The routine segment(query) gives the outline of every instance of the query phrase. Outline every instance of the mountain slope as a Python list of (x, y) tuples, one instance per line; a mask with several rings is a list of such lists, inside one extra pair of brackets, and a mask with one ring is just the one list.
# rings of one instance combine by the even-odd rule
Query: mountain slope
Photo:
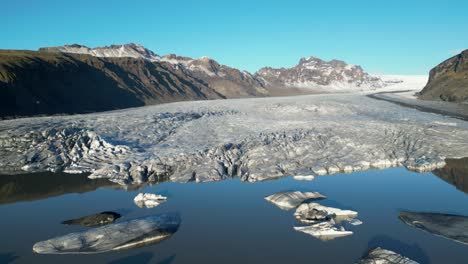
[(468, 49), (459, 54), (448, 59), (435, 67), (430, 71), (429, 80), (427, 84), (421, 92), (419, 98), (425, 100), (439, 100), (455, 102), (468, 102)]
[(100, 58), (88, 55), (59, 53), (57, 52), (11, 51), (1, 50), (0, 55), (0, 113), (2, 117), (13, 116), (26, 116), (42, 114), (73, 113), (83, 113), (125, 108), (158, 103), (187, 100), (217, 99), (225, 97), (215, 91), (199, 80), (185, 74), (180, 70), (174, 69), (170, 64), (162, 62), (152, 62), (144, 59), (124, 58)]
[(41, 51), (58, 52), (80, 54), (86, 54), (97, 57), (109, 58), (123, 57), (145, 59), (154, 62), (164, 62), (170, 64), (174, 70), (181, 70), (187, 75), (198, 79), (203, 82), (211, 88), (229, 98), (233, 98), (257, 96), (265, 96), (269, 93), (262, 87), (262, 83), (255, 79), (250, 73), (233, 68), (225, 65), (221, 65), (213, 59), (206, 57), (195, 59), (187, 57), (178, 56), (174, 54), (163, 56), (158, 55), (152, 51), (139, 44), (131, 43), (122, 45), (114, 45), (103, 47), (91, 48), (77, 44), (53, 47), (49, 47), (38, 49)]
[(276, 69), (266, 67), (254, 74), (223, 65), (208, 57), (203, 57), (196, 59), (172, 54), (161, 56), (138, 44), (130, 44), (91, 48), (77, 44), (42, 48), (37, 51), (0, 50), (0, 117), (30, 116), (32, 115), (94, 112), (178, 101), (287, 95), (293, 95), (332, 92), (351, 92), (376, 89), (390, 84), (366, 73), (360, 66), (349, 65), (342, 61), (334, 60), (327, 62), (314, 57), (304, 58), (295, 67)]

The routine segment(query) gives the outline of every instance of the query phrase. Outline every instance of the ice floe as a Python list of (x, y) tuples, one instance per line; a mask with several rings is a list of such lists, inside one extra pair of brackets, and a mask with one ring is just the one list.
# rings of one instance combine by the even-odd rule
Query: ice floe
[(357, 217), (358, 213), (354, 211), (348, 210), (344, 210), (336, 208), (324, 206), (317, 203), (304, 203), (298, 206), (294, 214), (295, 218), (299, 221), (303, 223), (315, 223), (321, 221), (332, 219), (337, 222), (344, 220), (351, 219)]
[(156, 243), (168, 238), (177, 231), (181, 222), (180, 216), (175, 213), (166, 213), (132, 220), (91, 229), (85, 231), (57, 237), (34, 244), (33, 251), (40, 254), (74, 254), (97, 253), (115, 250), (119, 250), (128, 249), (144, 245)]
[(358, 264), (418, 264), (418, 262), (416, 262), (397, 253), (389, 250), (378, 247), (377, 248), (370, 250), (362, 259), (355, 263)]
[(289, 191), (284, 191), (267, 196), (265, 199), (271, 203), (277, 206), (283, 210), (290, 210), (296, 207), (306, 200), (315, 199), (323, 199), (327, 197), (317, 192), (311, 192)]
[(399, 219), (408, 225), (414, 227), (432, 234), (446, 238), (464, 244), (468, 244), (468, 216), (437, 213), (426, 213), (410, 212), (402, 211), (399, 215)]
[(304, 226), (295, 226), (294, 229), (312, 236), (318, 239), (326, 241), (327, 240), (331, 240), (336, 238), (348, 236), (353, 234), (353, 232), (345, 230), (342, 226), (336, 226), (333, 221), (327, 221), (325, 222), (320, 222), (312, 225)]
[(164, 202), (166, 202), (167, 198), (161, 195), (154, 194), (150, 193), (139, 193), (134, 199), (135, 204), (141, 208), (144, 207), (148, 208), (152, 208), (157, 206)]

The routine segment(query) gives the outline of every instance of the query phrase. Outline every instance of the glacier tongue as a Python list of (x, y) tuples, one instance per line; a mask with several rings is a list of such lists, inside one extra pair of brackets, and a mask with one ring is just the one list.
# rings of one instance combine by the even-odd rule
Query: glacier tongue
[[(0, 121), (0, 172), (9, 174), (24, 171), (42, 171), (91, 172), (90, 178), (106, 178), (121, 184), (138, 184), (168, 180), (181, 182), (194, 181), (216, 181), (239, 176), (243, 181), (255, 182), (292, 175), (318, 175), (402, 166), (415, 171), (428, 171), (444, 166), (444, 158), (458, 158), (468, 156), (468, 122), (421, 112), (354, 94), (342, 95), (329, 95), (175, 103), (104, 113), (57, 117), (46, 117)], [(445, 125), (448, 118), (451, 126)]]

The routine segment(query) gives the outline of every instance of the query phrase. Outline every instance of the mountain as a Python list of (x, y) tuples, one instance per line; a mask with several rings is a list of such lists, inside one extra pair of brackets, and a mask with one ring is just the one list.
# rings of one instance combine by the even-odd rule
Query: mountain
[(258, 96), (265, 96), (269, 93), (262, 87), (262, 83), (257, 80), (250, 73), (223, 65), (208, 57), (203, 57), (196, 59), (171, 54), (164, 56), (159, 55), (139, 44), (131, 43), (122, 45), (114, 45), (103, 47), (91, 48), (77, 44), (54, 47), (39, 48), (39, 51), (85, 54), (97, 57), (109, 58), (124, 57), (148, 60), (152, 62), (164, 62), (170, 64), (174, 70), (181, 70), (187, 75), (198, 79), (208, 85), (213, 89), (226, 97), (231, 98)]
[(97, 57), (122, 57), (139, 58), (146, 59), (152, 61), (158, 61), (162, 58), (156, 54), (152, 51), (139, 44), (133, 43), (121, 45), (114, 45), (102, 47), (90, 48), (86, 46), (78, 44), (67, 45), (61, 46), (40, 48), (39, 51), (58, 52), (68, 53), (85, 54), (91, 55)]
[(325, 92), (348, 91), (357, 91), (374, 90), (385, 86), (386, 84), (378, 77), (369, 75), (359, 66), (347, 64), (345, 62), (338, 60), (325, 61), (314, 57), (301, 58), (298, 64), (291, 68), (281, 68), (277, 69), (269, 67), (261, 68), (255, 75), (258, 79), (262, 81), (264, 85), (267, 89), (279, 91), (286, 89), (292, 89), (301, 90), (304, 92)]
[(208, 86), (205, 82), (186, 74), (182, 70), (174, 68), (171, 64), (127, 57), (108, 57), (104, 58), (81, 54), (40, 51), (18, 51), (0, 50), (0, 117), (28, 116), (44, 114), (83, 113), (110, 110), (176, 101), (191, 100), (220, 99), (226, 97)]
[(208, 57), (194, 58), (184, 57), (173, 54), (162, 56), (138, 44), (129, 44), (92, 48), (77, 44), (42, 48), (36, 51), (0, 50), (0, 118), (37, 115), (86, 113), (178, 101), (307, 94), (315, 93), (372, 90), (390, 84), (366, 73), (360, 66), (349, 65), (342, 61), (334, 60), (328, 62), (312, 57), (301, 59), (298, 65), (291, 68), (274, 69), (269, 67), (263, 68), (254, 74), (224, 65)]
[(427, 84), (421, 92), (419, 98), (425, 100), (440, 100), (454, 102), (468, 102), (468, 49), (459, 54), (450, 58), (431, 69), (429, 76), (429, 80)]

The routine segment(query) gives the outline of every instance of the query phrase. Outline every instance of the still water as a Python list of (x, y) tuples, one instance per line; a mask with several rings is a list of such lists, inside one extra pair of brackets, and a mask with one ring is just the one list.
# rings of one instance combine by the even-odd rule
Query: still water
[[(401, 210), (424, 212), (448, 213), (468, 216), (468, 174), (466, 160), (452, 161), (446, 168), (433, 173), (420, 174), (397, 168), (318, 177), (312, 181), (296, 181), (292, 177), (257, 183), (246, 183), (235, 179), (218, 182), (202, 183), (175, 183), (167, 182), (137, 190), (126, 190), (105, 180), (88, 180), (85, 175), (69, 175), (48, 173), (0, 177), (0, 263), (260, 263), (355, 263), (369, 248), (378, 246), (397, 252), (421, 263), (468, 263), (468, 246), (414, 228), (405, 224), (397, 218)], [(88, 229), (80, 226), (67, 226), (60, 224), (63, 220), (80, 217), (103, 211), (114, 211), (123, 215), (117, 222), (164, 212), (179, 212), (182, 220), (179, 230), (170, 238), (158, 244), (128, 250), (86, 255), (39, 255), (32, 252), (33, 243), (54, 237)], [(325, 242), (294, 230), (295, 220), (293, 216), (294, 211), (284, 211), (267, 202), (264, 197), (274, 193), (288, 190), (317, 191), (329, 197), (318, 202), (324, 205), (357, 211), (363, 224), (351, 228), (353, 235)], [(152, 209), (138, 208), (132, 200), (140, 192), (158, 193), (168, 197), (168, 201)]]

